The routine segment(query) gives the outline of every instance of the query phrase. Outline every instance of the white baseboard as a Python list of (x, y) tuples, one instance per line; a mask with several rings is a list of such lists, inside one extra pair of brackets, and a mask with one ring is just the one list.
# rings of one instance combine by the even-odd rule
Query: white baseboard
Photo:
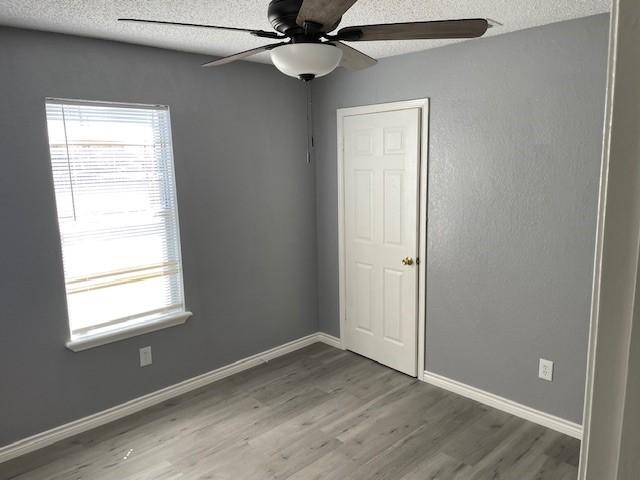
[(582, 439), (582, 426), (578, 424), (544, 412), (540, 411), (505, 398), (431, 372), (425, 371), (424, 376), (425, 382), (474, 400), (489, 406), (535, 423), (578, 439)]
[(339, 348), (343, 348), (340, 339), (327, 334), (318, 332), (235, 362), (226, 366), (137, 398), (108, 409), (18, 441), (0, 448), (0, 463), (4, 462), (45, 447), (62, 440), (125, 417), (173, 398), (205, 386), (239, 372), (246, 370), (317, 342), (321, 342)]
[(326, 344), (333, 347), (344, 350), (345, 348), (340, 338), (321, 332), (319, 332), (316, 334), (318, 337), (318, 341)]

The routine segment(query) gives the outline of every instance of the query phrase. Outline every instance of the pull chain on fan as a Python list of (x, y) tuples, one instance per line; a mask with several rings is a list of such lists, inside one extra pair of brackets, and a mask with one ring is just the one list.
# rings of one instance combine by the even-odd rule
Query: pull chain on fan
[(313, 110), (312, 91), (311, 82), (306, 80), (305, 85), (306, 92), (307, 132), (307, 163), (310, 164), (312, 160), (313, 153), (314, 147), (313, 122)]

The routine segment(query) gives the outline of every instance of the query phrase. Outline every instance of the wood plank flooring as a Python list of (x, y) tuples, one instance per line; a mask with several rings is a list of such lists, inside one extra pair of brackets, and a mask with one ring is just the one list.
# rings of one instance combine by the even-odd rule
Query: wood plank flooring
[(0, 464), (0, 479), (39, 480), (183, 480), (190, 479), (237, 480), (312, 480), (316, 479), (391, 480), (573, 480), (577, 478), (577, 465), (580, 445), (577, 440), (418, 381), (359, 356), (318, 343), (137, 414), (4, 464)]

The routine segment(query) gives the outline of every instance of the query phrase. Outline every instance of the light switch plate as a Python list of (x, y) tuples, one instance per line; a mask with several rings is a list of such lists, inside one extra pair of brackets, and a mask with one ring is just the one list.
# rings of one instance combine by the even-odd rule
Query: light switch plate
[(554, 365), (553, 361), (548, 360), (540, 358), (539, 363), (539, 378), (548, 381), (553, 381), (553, 373)]
[(139, 349), (140, 366), (143, 367), (148, 366), (152, 364), (152, 351), (150, 346), (148, 346)]

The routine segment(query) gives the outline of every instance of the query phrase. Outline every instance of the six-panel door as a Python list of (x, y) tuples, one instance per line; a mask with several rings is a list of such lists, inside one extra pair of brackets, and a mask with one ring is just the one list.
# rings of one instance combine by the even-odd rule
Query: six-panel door
[(417, 374), (416, 358), (417, 348), (417, 289), (418, 269), (416, 263), (418, 240), (418, 194), (420, 146), (420, 108), (409, 109), (345, 117), (343, 122), (344, 226), (346, 319), (345, 345), (349, 349), (412, 376)]

